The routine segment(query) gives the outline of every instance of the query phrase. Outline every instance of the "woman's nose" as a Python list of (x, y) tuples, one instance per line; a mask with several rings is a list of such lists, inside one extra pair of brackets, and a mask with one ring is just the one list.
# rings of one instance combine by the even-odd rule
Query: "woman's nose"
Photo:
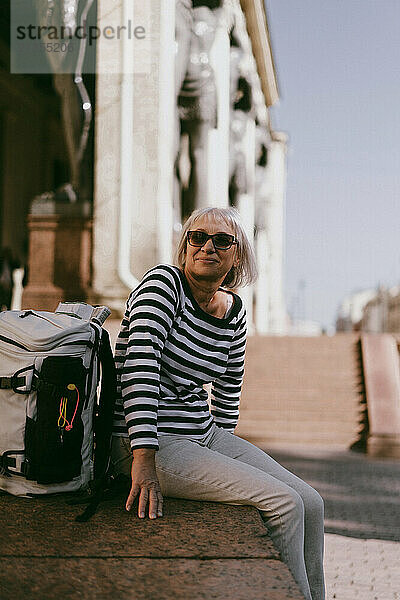
[(202, 249), (207, 251), (208, 252), (214, 252), (215, 250), (215, 249), (212, 238), (209, 238), (202, 247)]

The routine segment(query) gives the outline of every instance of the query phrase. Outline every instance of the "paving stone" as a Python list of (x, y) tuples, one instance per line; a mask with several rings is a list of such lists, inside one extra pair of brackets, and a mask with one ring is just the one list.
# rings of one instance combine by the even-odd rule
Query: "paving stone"
[(366, 456), (345, 452), (337, 453), (319, 449), (303, 449), (302, 451), (274, 450), (271, 454), (281, 463), (314, 486), (323, 496), (325, 503), (326, 522), (325, 549), (325, 569), (327, 592), (327, 600), (398, 600), (400, 589), (400, 493), (400, 461), (372, 459)]
[(280, 463), (315, 487), (324, 498), (326, 519), (325, 528), (327, 532), (362, 539), (374, 539), (400, 542), (400, 460), (391, 460), (373, 459), (364, 455), (350, 452), (333, 452), (316, 449), (286, 451), (275, 449), (269, 453)]

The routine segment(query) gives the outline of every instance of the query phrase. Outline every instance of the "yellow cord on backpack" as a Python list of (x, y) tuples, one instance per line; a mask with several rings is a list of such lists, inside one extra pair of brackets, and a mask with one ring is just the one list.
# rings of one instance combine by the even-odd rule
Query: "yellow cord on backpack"
[(60, 411), (59, 409), (60, 415), (57, 424), (59, 428), (64, 428), (68, 423), (66, 416), (67, 416), (67, 400), (66, 396), (61, 398), (60, 407)]
[(74, 383), (70, 383), (72, 384), (68, 384), (67, 389), (71, 391), (76, 390), (77, 396), (74, 412), (70, 423), (67, 419), (67, 408), (68, 398), (63, 396), (60, 402), (59, 412), (59, 416), (57, 424), (60, 429), (66, 429), (66, 431), (70, 431), (72, 429), (74, 420), (77, 412), (80, 399), (79, 390)]

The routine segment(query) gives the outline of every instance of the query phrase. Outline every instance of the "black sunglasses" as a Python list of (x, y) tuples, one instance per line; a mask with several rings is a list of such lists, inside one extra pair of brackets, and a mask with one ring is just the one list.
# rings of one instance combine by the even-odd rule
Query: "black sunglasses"
[(234, 244), (238, 244), (238, 242), (233, 235), (228, 234), (224, 233), (218, 233), (210, 235), (203, 231), (187, 231), (187, 240), (190, 245), (196, 247), (201, 247), (205, 245), (208, 239), (212, 239), (213, 244), (215, 249), (226, 250), (230, 248)]

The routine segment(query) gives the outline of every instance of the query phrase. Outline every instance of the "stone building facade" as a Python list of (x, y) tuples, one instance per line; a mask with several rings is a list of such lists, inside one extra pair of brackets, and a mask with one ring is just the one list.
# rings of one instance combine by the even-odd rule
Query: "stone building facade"
[[(251, 329), (260, 333), (284, 334), (287, 322), (283, 291), (284, 208), (286, 168), (286, 136), (273, 130), (268, 109), (279, 97), (263, 0), (121, 0), (99, 0), (96, 4), (98, 27), (111, 28), (131, 21), (145, 33), (137, 40), (111, 45), (104, 35), (96, 41), (96, 75), (82, 75), (88, 97), (82, 114), (91, 113), (90, 133), (78, 165), (73, 160), (73, 143), (79, 148), (79, 138), (71, 139), (70, 130), (82, 128), (83, 118), (76, 118), (76, 106), (82, 109), (83, 95), (75, 90), (69, 75), (10, 75), (5, 68), (8, 50), (5, 28), (1, 27), (0, 120), (5, 123), (0, 151), (10, 156), (1, 181), (1, 246), (10, 246), (30, 270), (22, 304), (53, 310), (57, 299), (83, 299), (109, 305), (116, 315), (121, 315), (127, 295), (148, 269), (160, 262), (173, 262), (175, 245), (184, 219), (193, 209), (203, 206), (237, 206), (256, 251), (260, 275), (258, 282), (240, 292), (247, 306)], [(27, 106), (9, 98), (19, 94)], [(18, 229), (18, 238), (10, 236), (11, 228)], [(79, 16), (79, 0), (73, 0)], [(30, 86), (36, 94), (24, 92)], [(62, 185), (70, 183), (74, 173), (74, 186)]]
[(345, 300), (341, 305), (336, 323), (336, 328), (338, 332), (349, 331), (361, 331), (369, 333), (387, 333), (400, 334), (400, 286), (395, 286), (388, 288), (381, 286), (374, 290), (365, 290), (352, 295)]
[(362, 317), (360, 327), (362, 331), (374, 333), (393, 333), (400, 334), (400, 287), (396, 286), (391, 288), (380, 287), (377, 291), (375, 297), (365, 306)]

